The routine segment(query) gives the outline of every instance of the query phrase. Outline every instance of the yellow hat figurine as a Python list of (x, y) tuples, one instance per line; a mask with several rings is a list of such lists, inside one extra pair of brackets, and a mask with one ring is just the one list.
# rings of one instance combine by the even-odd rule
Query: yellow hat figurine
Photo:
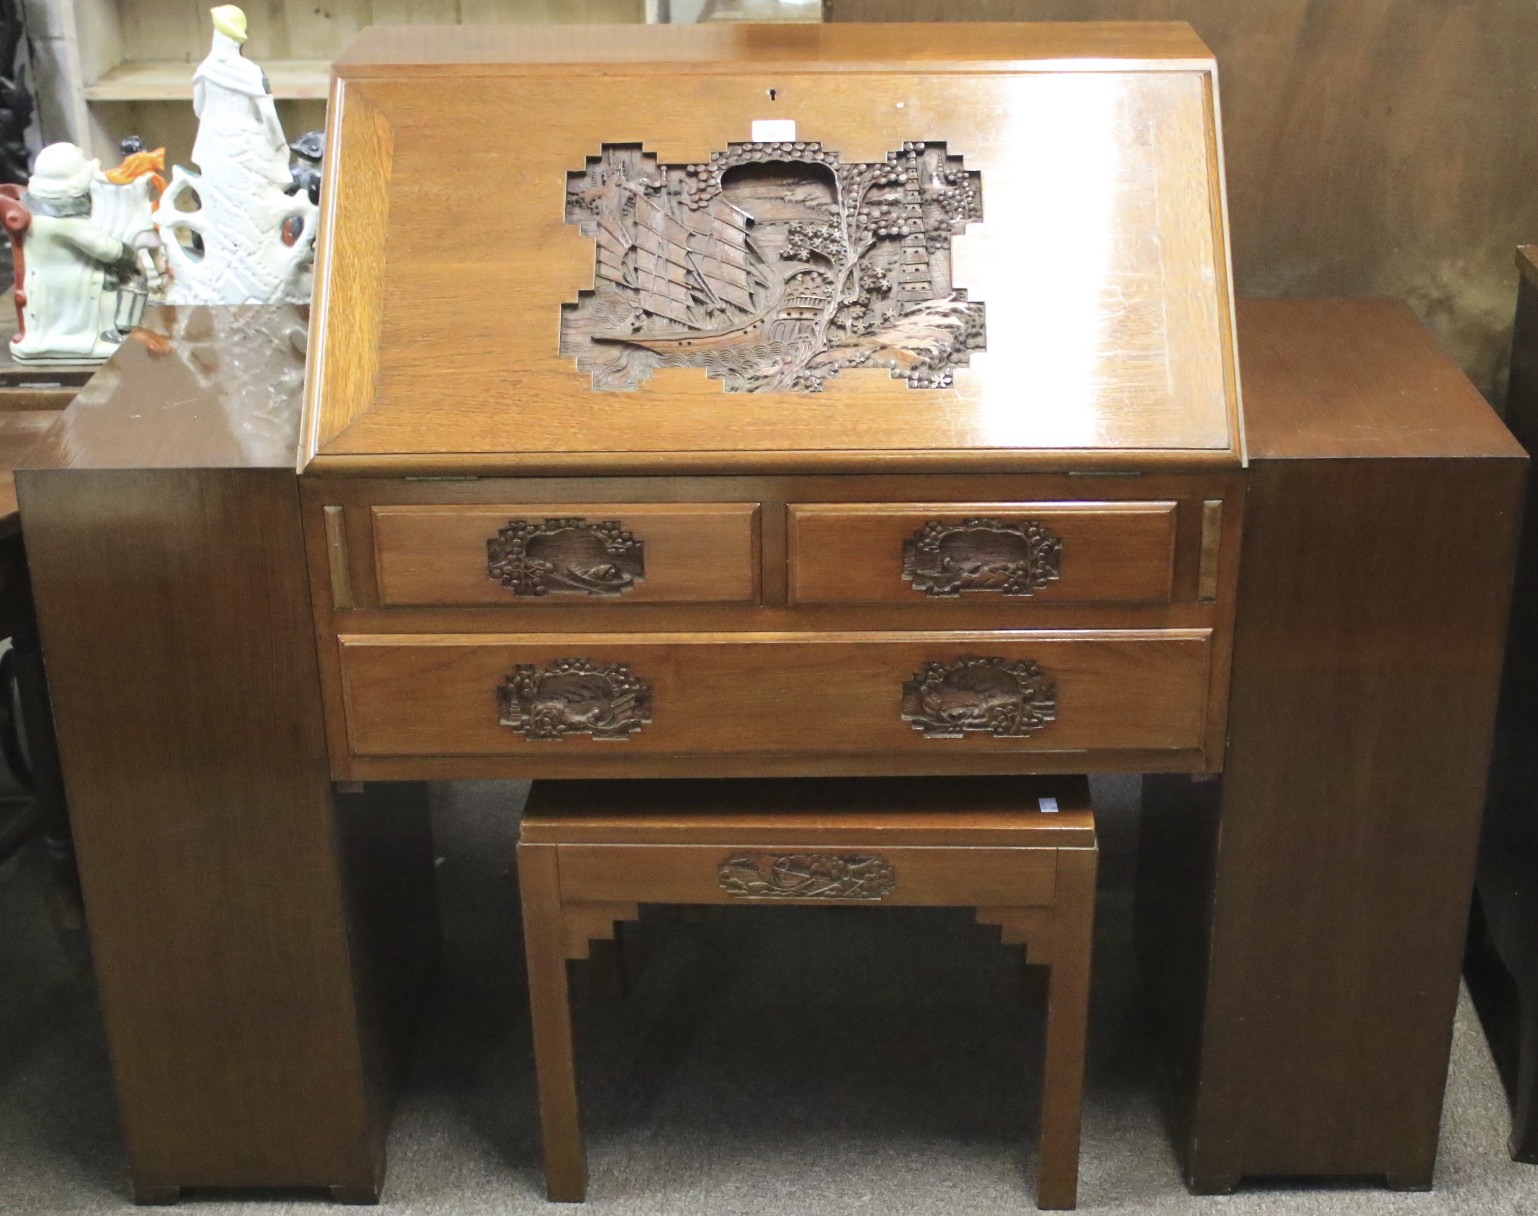
[(248, 36), (246, 15), (242, 9), (234, 5), (220, 5), (211, 9), (211, 14), (216, 31), (239, 43), (246, 43)]

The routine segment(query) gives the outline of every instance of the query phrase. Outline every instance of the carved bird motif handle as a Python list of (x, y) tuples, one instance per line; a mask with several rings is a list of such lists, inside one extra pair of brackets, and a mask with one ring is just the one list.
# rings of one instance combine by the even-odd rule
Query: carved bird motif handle
[(995, 518), (981, 517), (958, 521), (931, 520), (904, 543), (902, 578), (916, 590), (930, 596), (957, 596), (965, 592), (996, 592), (1006, 595), (1029, 596), (1061, 577), (1062, 540), (1037, 519), (1009, 523)]
[(903, 685), (901, 718), (931, 739), (961, 738), (968, 732), (987, 732), (998, 738), (1024, 738), (1039, 733), (1057, 718), (1057, 686), (1035, 661), (1027, 660), (1012, 661), (999, 657), (962, 656), (950, 662), (929, 662)]
[(644, 579), (644, 542), (622, 528), (619, 521), (592, 522), (577, 517), (538, 521), (514, 519), (487, 542), (489, 575), (517, 596), (541, 597), (552, 593), (597, 596), (618, 596)]

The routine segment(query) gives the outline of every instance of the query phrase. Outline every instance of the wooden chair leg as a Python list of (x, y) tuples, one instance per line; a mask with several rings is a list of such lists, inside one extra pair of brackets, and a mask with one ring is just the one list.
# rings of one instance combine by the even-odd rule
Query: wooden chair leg
[(1090, 981), (1096, 860), (1095, 850), (1064, 849), (1058, 851), (1057, 904), (1050, 960), (1037, 1199), (1037, 1207), (1046, 1210), (1070, 1210), (1076, 1206)]
[(586, 1189), (586, 1165), (574, 1055), (566, 945), (555, 846), (519, 844), (517, 857), (522, 903), (535, 1062), (547, 1195), (551, 1202), (582, 1202)]

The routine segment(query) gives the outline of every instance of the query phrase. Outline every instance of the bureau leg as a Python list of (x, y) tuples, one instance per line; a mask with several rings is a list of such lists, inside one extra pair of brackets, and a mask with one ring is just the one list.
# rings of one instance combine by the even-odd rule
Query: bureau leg
[(1037, 1207), (1044, 1210), (1068, 1210), (1076, 1207), (1088, 1010), (1089, 1004), (1096, 863), (1095, 850), (1062, 849), (1057, 852), (1057, 904), (1054, 910), (1048, 994), (1037, 1200)]
[(581, 1202), (586, 1196), (586, 1164), (575, 1065), (569, 991), (568, 962), (555, 847), (519, 844), (517, 855), (522, 903), (530, 1006), (547, 1195), (552, 1202)]

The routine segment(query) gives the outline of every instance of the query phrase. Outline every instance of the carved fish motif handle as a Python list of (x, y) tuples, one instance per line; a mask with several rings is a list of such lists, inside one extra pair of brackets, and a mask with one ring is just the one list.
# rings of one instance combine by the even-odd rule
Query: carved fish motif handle
[(953, 522), (932, 520), (904, 543), (902, 578), (916, 590), (931, 596), (957, 596), (965, 592), (991, 591), (1013, 596), (1028, 596), (1060, 578), (1062, 540), (1038, 520), (1011, 522), (985, 517)]
[(998, 738), (1026, 738), (1046, 728), (1057, 716), (1057, 696), (1055, 684), (1034, 660), (1011, 661), (998, 657), (963, 656), (947, 663), (929, 662), (903, 685), (901, 717), (930, 739), (961, 738), (968, 732), (987, 732)]
[(613, 597), (631, 589), (644, 578), (644, 543), (616, 521), (590, 522), (582, 518), (548, 518), (542, 521), (512, 520), (487, 542), (488, 575), (518, 596), (544, 596), (552, 593)]
[(500, 724), (518, 732), (531, 741), (560, 741), (571, 735), (588, 735), (597, 740), (624, 740), (651, 722), (651, 687), (623, 664), (598, 665), (585, 658), (559, 658), (542, 665), (519, 665), (497, 690)]

